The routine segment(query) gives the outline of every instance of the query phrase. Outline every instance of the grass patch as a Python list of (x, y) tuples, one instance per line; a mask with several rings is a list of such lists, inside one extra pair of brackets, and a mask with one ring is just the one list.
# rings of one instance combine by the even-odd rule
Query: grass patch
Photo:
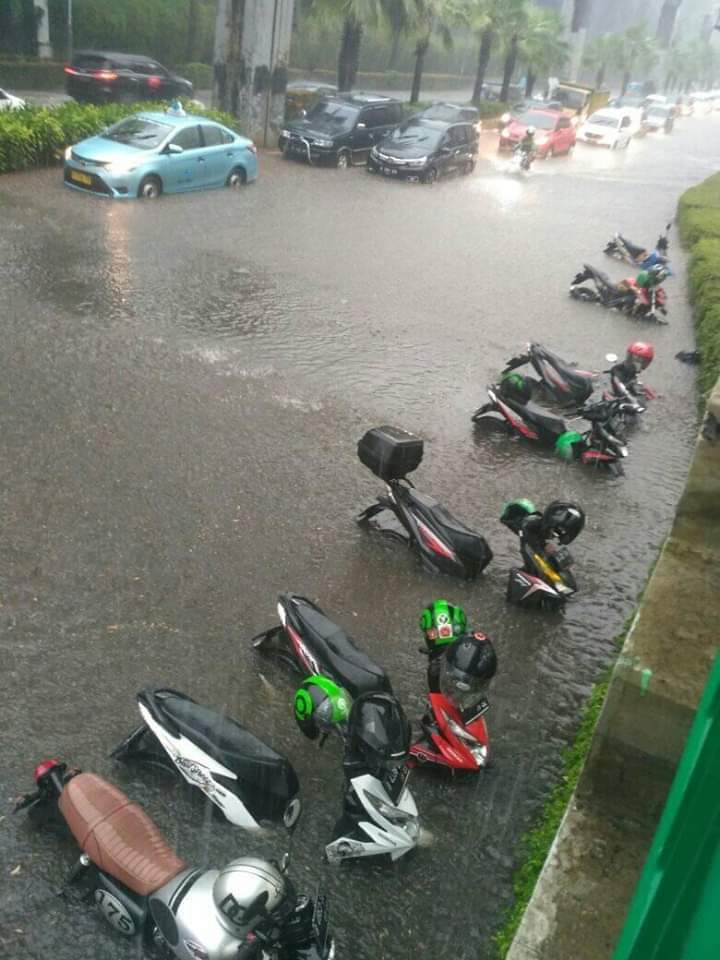
[(678, 208), (678, 223), (681, 240), (690, 250), (689, 281), (692, 302), (694, 306), (697, 345), (702, 357), (698, 380), (698, 385), (702, 402), (720, 377), (720, 174), (716, 174), (682, 194)]
[[(607, 677), (595, 684), (583, 710), (579, 727), (573, 742), (563, 753), (563, 773), (560, 781), (553, 789), (544, 804), (536, 823), (520, 840), (518, 851), (524, 859), (515, 872), (513, 879), (514, 904), (507, 911), (503, 925), (494, 935), (493, 940), (499, 960), (505, 957), (512, 943), (571, 797), (577, 785), (585, 760), (590, 748), (596, 725), (606, 697), (610, 679), (610, 670)], [(621, 647), (625, 637), (622, 633), (616, 642)]]

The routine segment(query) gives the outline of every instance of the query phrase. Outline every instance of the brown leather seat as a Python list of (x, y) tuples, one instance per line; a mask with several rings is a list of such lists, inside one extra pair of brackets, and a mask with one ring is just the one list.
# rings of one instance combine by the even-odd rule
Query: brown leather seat
[(141, 896), (146, 896), (160, 887), (187, 866), (168, 845), (158, 828), (140, 806), (130, 801), (124, 793), (95, 774), (81, 772), (67, 783), (59, 799), (59, 808), (79, 845), (95, 865)]

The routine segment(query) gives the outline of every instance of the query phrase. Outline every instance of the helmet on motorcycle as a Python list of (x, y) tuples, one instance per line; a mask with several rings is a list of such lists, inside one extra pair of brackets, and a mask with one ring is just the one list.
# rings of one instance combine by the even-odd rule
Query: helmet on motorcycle
[(525, 520), (532, 515), (540, 515), (534, 503), (526, 498), (519, 498), (508, 502), (504, 505), (499, 521), (509, 528), (513, 533), (518, 534)]
[(536, 131), (534, 126), (531, 125), (526, 128), (526, 135), (530, 137), (534, 137)]
[(262, 918), (274, 912), (282, 902), (285, 892), (285, 881), (281, 873), (273, 864), (255, 857), (240, 857), (226, 865), (219, 873), (213, 885), (212, 896), (222, 926), (234, 935), (244, 936), (254, 928)]
[(669, 275), (669, 269), (665, 264), (657, 263), (649, 268), (647, 272), (647, 286), (656, 286), (663, 282)]
[(435, 601), (422, 610), (420, 621), (420, 627), (430, 648), (451, 643), (464, 632), (467, 624), (467, 619), (463, 608), (449, 603), (443, 599)]
[(351, 702), (348, 693), (341, 687), (325, 676), (313, 675), (305, 680), (295, 694), (294, 707), (295, 720), (302, 733), (311, 740), (317, 739), (321, 732), (328, 732), (336, 724), (347, 722)]
[(582, 444), (583, 438), (581, 434), (575, 431), (566, 431), (557, 438), (554, 449), (555, 453), (562, 459), (567, 461), (571, 461), (577, 458), (579, 449), (578, 445)]
[(504, 398), (514, 400), (522, 404), (526, 404), (530, 401), (532, 394), (532, 384), (529, 378), (522, 374), (517, 372), (509, 372), (502, 376), (499, 383), (499, 392)]
[(371, 772), (376, 773), (404, 764), (409, 752), (411, 733), (410, 725), (398, 700), (391, 694), (377, 691), (363, 694), (356, 698), (351, 708), (348, 724), (348, 741), (350, 752), (359, 761), (365, 764)]
[(542, 529), (545, 536), (556, 535), (561, 544), (567, 544), (571, 542), (580, 534), (585, 524), (585, 515), (583, 509), (574, 503), (558, 500), (550, 503), (543, 513)]
[(654, 350), (651, 344), (637, 340), (628, 346), (625, 361), (626, 365), (634, 367), (637, 372), (644, 370), (649, 366), (654, 357)]
[(491, 640), (479, 630), (457, 639), (448, 649), (445, 655), (446, 667), (445, 677), (449, 685), (460, 691), (477, 693), (481, 689), (486, 687), (497, 671), (497, 657)]

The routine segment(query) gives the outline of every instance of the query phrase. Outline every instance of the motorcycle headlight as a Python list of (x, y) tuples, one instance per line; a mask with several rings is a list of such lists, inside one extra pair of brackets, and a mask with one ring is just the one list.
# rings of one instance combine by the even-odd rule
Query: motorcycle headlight
[(510, 128), (506, 127), (501, 130), (501, 132), (500, 136), (503, 138), (509, 138), (510, 134)]
[(484, 765), (487, 760), (487, 747), (481, 743), (470, 733), (455, 722), (447, 713), (443, 712), (443, 716), (449, 727), (456, 737), (465, 743), (476, 762), (480, 765)]
[(392, 823), (405, 829), (412, 833), (414, 829), (419, 829), (419, 825), (416, 816), (387, 803), (383, 800), (367, 790), (363, 791), (365, 798), (372, 807), (383, 817)]

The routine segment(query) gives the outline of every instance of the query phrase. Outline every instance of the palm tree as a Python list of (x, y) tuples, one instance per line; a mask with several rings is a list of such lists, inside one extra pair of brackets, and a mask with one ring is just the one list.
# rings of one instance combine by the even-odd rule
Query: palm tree
[(633, 69), (639, 69), (644, 72), (648, 71), (657, 60), (657, 42), (647, 34), (645, 24), (639, 24), (629, 28), (623, 33), (617, 35), (613, 53), (613, 62), (622, 73), (622, 82), (621, 95), (625, 95)]
[(358, 72), (360, 51), (364, 28), (369, 25), (377, 25), (385, 15), (384, 8), (391, 3), (404, 3), (406, 0), (313, 0), (310, 11), (322, 18), (340, 19), (342, 23), (341, 40), (338, 58), (338, 76), (337, 83), (339, 91), (348, 91), (353, 87)]
[(678, 10), (683, 0), (664, 0), (660, 15), (656, 32), (656, 36), (659, 42), (664, 48), (668, 48), (671, 44)]
[(604, 83), (608, 65), (613, 62), (613, 52), (617, 37), (613, 34), (604, 34), (594, 38), (585, 49), (583, 57), (583, 64), (588, 68), (595, 71), (595, 78), (594, 85), (596, 89), (602, 88)]
[(500, 100), (506, 102), (509, 98), (509, 88), (518, 60), (521, 37), (527, 28), (529, 13), (529, 8), (526, 0), (504, 0), (501, 6), (497, 23), (500, 37), (505, 54), (502, 85), (500, 93)]
[(446, 49), (450, 49), (453, 43), (452, 26), (459, 22), (461, 13), (457, 0), (415, 0), (415, 63), (410, 102), (415, 103), (419, 101), (424, 62), (433, 34), (437, 35)]
[(503, 7), (508, 0), (469, 0), (465, 16), (466, 21), (470, 27), (476, 33), (480, 40), (476, 73), (472, 99), (474, 103), (478, 103), (482, 97), (482, 91), (486, 74), (493, 48), (498, 38), (498, 34), (503, 15)]
[(556, 12), (532, 6), (528, 9), (526, 23), (519, 44), (519, 58), (526, 68), (525, 97), (531, 97), (539, 73), (547, 74), (562, 67), (569, 55), (568, 43), (563, 39), (564, 25), (562, 17)]

